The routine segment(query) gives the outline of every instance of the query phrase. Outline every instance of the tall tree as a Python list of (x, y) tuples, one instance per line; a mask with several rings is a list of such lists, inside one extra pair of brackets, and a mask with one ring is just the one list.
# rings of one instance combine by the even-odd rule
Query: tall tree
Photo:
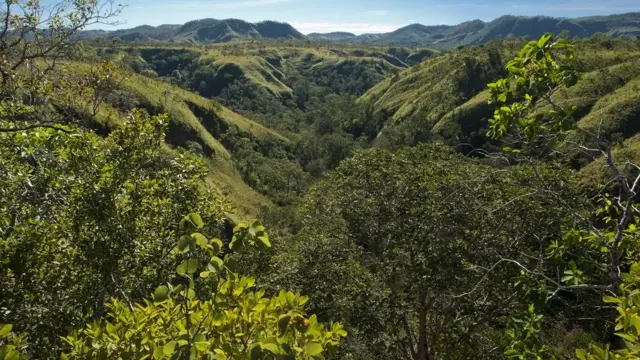
[(51, 73), (59, 62), (64, 59), (73, 58), (80, 49), (80, 41), (79, 32), (91, 24), (114, 24), (113, 18), (120, 13), (122, 7), (116, 5), (110, 0), (92, 0), (62, 1), (44, 4), (37, 0), (5, 0), (0, 3), (0, 55), (3, 60), (0, 64), (0, 132), (12, 132), (28, 130), (41, 127), (57, 127), (57, 124), (74, 122), (79, 119), (47, 111), (56, 92), (66, 91), (67, 83), (52, 80)]
[[(519, 55), (506, 65), (508, 76), (489, 85), (493, 100), (498, 106), (490, 123), (491, 127), (489, 134), (508, 143), (506, 150), (510, 157), (518, 161), (527, 161), (542, 156), (548, 159), (555, 159), (576, 153), (582, 154), (598, 162), (609, 179), (600, 185), (604, 188), (596, 197), (597, 202), (590, 215), (577, 211), (573, 211), (574, 225), (566, 229), (562, 240), (552, 241), (547, 244), (547, 256), (539, 258), (540, 265), (546, 264), (553, 270), (547, 274), (564, 274), (556, 278), (518, 264), (526, 273), (540, 279), (549, 295), (547, 300), (570, 293), (595, 293), (600, 298), (614, 299), (618, 296), (625, 295), (620, 302), (635, 301), (632, 295), (636, 285), (635, 277), (639, 252), (637, 227), (640, 213), (634, 203), (640, 186), (640, 167), (634, 162), (616, 155), (616, 140), (597, 129), (586, 128), (577, 122), (573, 115), (577, 108), (573, 106), (560, 106), (554, 96), (560, 90), (574, 85), (581, 79), (576, 69), (576, 53), (573, 45), (565, 39), (554, 38), (552, 34), (546, 34), (538, 40), (530, 42), (523, 47)], [(613, 320), (614, 314), (611, 310), (603, 313), (597, 309), (608, 308), (601, 304), (591, 304), (593, 317), (602, 321)], [(635, 352), (629, 356), (637, 356), (636, 340), (630, 342), (623, 333), (622, 337)], [(623, 272), (632, 268), (628, 286), (623, 286)], [(622, 319), (628, 321), (633, 317), (624, 317), (625, 305), (618, 309), (623, 313)], [(625, 324), (618, 323), (616, 330), (629, 329)], [(578, 199), (567, 204), (573, 208)], [(606, 351), (601, 351), (602, 359), (607, 357)], [(616, 354), (623, 358), (628, 354)]]
[[(305, 247), (315, 247), (315, 253), (323, 252), (322, 246), (338, 245), (344, 237), (363, 251), (356, 259), (376, 278), (381, 280), (380, 291), (383, 295), (372, 309), (377, 314), (358, 316), (380, 322), (389, 341), (385, 347), (388, 356), (422, 360), (445, 358), (465, 358), (480, 353), (489, 358), (497, 356), (491, 351), (497, 346), (479, 335), (491, 328), (490, 322), (504, 323), (509, 312), (519, 308), (519, 293), (513, 290), (513, 284), (520, 273), (520, 268), (494, 265), (506, 259), (516, 258), (526, 263), (529, 251), (538, 251), (543, 240), (559, 235), (565, 211), (558, 201), (534, 189), (562, 180), (562, 174), (550, 169), (539, 172), (544, 181), (531, 181), (533, 168), (524, 166), (504, 169), (492, 168), (476, 161), (453, 153), (444, 146), (426, 145), (393, 153), (382, 150), (365, 151), (342, 163), (329, 180), (319, 185), (308, 200), (304, 227), (320, 235), (314, 239), (301, 239)], [(367, 279), (361, 276), (347, 276), (347, 285), (328, 285), (339, 293), (331, 295), (336, 299), (352, 296), (354, 301), (362, 298), (354, 294), (339, 295), (343, 290), (360, 288), (348, 279)], [(301, 267), (294, 271), (310, 275), (323, 271), (304, 259), (310, 253), (305, 251), (299, 261)], [(356, 321), (346, 324), (356, 328), (369, 326)], [(317, 289), (302, 287), (313, 298)], [(343, 267), (357, 272), (357, 267)], [(322, 237), (337, 240), (321, 241)], [(492, 268), (488, 274), (483, 270)]]

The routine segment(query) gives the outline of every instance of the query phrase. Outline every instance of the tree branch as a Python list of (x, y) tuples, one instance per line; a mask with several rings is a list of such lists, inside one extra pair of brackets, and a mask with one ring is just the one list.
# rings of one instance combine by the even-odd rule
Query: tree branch
[(23, 127), (9, 128), (0, 128), (0, 133), (10, 133), (15, 132), (26, 131), (41, 128), (47, 128), (52, 129), (63, 132), (69, 134), (73, 134), (74, 132), (58, 126), (54, 125), (40, 124), (35, 124), (37, 125), (32, 125)]

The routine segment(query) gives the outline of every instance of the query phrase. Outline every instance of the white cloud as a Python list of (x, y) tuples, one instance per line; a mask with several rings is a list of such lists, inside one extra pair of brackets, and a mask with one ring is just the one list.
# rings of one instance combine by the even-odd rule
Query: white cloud
[(371, 33), (383, 33), (395, 31), (405, 25), (379, 24), (347, 23), (296, 23), (294, 22), (290, 24), (298, 30), (305, 34), (317, 32), (321, 33), (336, 32), (348, 32), (356, 34)]
[(365, 14), (376, 16), (387, 16), (393, 14), (389, 11), (385, 10), (374, 10), (370, 11), (366, 11)]

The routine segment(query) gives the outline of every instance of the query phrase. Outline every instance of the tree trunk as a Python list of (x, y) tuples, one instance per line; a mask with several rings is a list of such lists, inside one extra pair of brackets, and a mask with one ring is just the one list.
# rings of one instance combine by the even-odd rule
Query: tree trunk
[(421, 288), (418, 295), (419, 307), (419, 318), (418, 341), (418, 346), (416, 354), (416, 360), (435, 360), (435, 356), (430, 353), (429, 346), (427, 339), (427, 306), (426, 291)]

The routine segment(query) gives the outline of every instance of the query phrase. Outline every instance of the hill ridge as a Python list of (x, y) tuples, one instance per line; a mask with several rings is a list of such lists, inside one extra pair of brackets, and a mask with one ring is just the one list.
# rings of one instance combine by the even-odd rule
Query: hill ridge
[(182, 25), (139, 26), (134, 28), (111, 31), (93, 30), (83, 32), (83, 36), (88, 39), (101, 37), (109, 39), (119, 38), (126, 41), (169, 41), (199, 43), (223, 43), (233, 41), (269, 39), (283, 39), (325, 41), (348, 44), (371, 45), (424, 46), (447, 49), (463, 46), (483, 44), (495, 39), (518, 37), (537, 38), (547, 32), (559, 33), (565, 32), (571, 37), (585, 38), (600, 33), (613, 37), (621, 36), (640, 37), (640, 11), (620, 14), (572, 18), (541, 16), (524, 16), (504, 15), (488, 22), (477, 19), (466, 21), (456, 25), (425, 25), (417, 23), (408, 25), (387, 33), (366, 34), (358, 35), (346, 32), (314, 33), (304, 35), (288, 23), (269, 20), (253, 23), (234, 18), (220, 20), (209, 18), (190, 21)]

